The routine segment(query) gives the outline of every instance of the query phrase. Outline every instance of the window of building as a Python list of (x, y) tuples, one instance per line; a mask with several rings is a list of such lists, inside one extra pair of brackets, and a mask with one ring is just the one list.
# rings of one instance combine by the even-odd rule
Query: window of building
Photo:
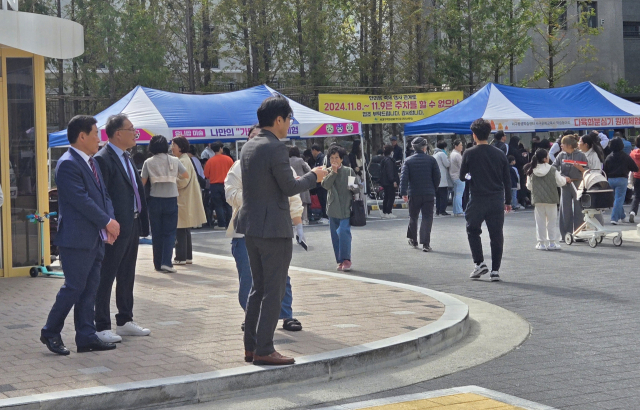
[(557, 24), (561, 29), (566, 30), (567, 28), (567, 2), (563, 0), (552, 0), (550, 4), (551, 4), (550, 16), (549, 17), (553, 16), (557, 16)]
[(626, 38), (640, 38), (640, 22), (623, 22), (623, 37)]
[(578, 2), (578, 10), (579, 18), (582, 18), (583, 15), (586, 20), (587, 24), (589, 28), (598, 28), (597, 9), (597, 1), (592, 1), (590, 2)]

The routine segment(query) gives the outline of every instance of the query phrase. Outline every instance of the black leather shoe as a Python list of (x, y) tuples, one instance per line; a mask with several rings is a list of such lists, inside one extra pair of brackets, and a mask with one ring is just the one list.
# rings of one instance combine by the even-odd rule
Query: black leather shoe
[(40, 341), (47, 346), (48, 349), (52, 352), (61, 355), (69, 355), (70, 351), (66, 348), (60, 336), (58, 336), (51, 338), (47, 338), (41, 335)]
[(80, 353), (95, 351), (100, 351), (111, 350), (116, 349), (116, 344), (112, 343), (107, 343), (100, 340), (96, 338), (93, 342), (85, 346), (77, 346), (77, 352)]

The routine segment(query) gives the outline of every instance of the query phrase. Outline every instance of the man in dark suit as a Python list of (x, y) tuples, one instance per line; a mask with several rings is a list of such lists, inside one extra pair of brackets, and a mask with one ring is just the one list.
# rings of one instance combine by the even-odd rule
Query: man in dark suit
[[(100, 275), (100, 281), (95, 302), (96, 328), (98, 337), (105, 342), (117, 343), (122, 341), (122, 336), (147, 336), (151, 331), (133, 322), (133, 292), (139, 241), (140, 236), (145, 237), (149, 235), (149, 222), (144, 187), (127, 150), (136, 146), (136, 130), (125, 114), (118, 114), (108, 118), (105, 128), (109, 141), (95, 156), (102, 172), (105, 186), (113, 204), (115, 218), (121, 226), (120, 235), (113, 245), (107, 245)], [(110, 305), (111, 293), (114, 280), (116, 281), (116, 304), (118, 311), (116, 315), (116, 333), (111, 331)]]
[(281, 96), (267, 98), (257, 111), (261, 132), (244, 146), (240, 155), (243, 191), (243, 205), (239, 212), (236, 232), (244, 234), (249, 257), (253, 282), (246, 309), (244, 342), (245, 348), (245, 360), (258, 365), (281, 365), (294, 363), (294, 359), (282, 356), (273, 347), (273, 336), (278, 321), (292, 253), (292, 236), (289, 197), (312, 188), (326, 176), (328, 172), (319, 166), (297, 180), (289, 164), (288, 148), (279, 140), (286, 138), (290, 125), (293, 121), (292, 110), (287, 100)]
[(71, 148), (58, 160), (55, 176), (58, 189), (59, 225), (54, 244), (58, 246), (65, 276), (65, 282), (58, 293), (45, 325), (41, 331), (41, 342), (47, 346), (50, 351), (62, 355), (69, 355), (69, 351), (65, 346), (60, 335), (66, 318), (72, 307), (74, 307), (77, 353), (116, 349), (116, 344), (102, 342), (96, 335), (94, 307), (96, 292), (100, 279), (100, 271), (105, 249), (105, 242), (113, 244), (119, 234), (120, 227), (114, 216), (113, 207), (105, 186), (99, 166), (92, 157), (99, 149), (99, 139), (95, 118), (88, 116), (76, 116), (69, 122), (67, 132)]

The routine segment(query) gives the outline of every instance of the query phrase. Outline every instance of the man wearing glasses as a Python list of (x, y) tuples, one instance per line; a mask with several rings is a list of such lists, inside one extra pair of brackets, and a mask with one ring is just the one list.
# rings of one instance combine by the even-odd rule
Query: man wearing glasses
[(276, 96), (265, 99), (257, 112), (261, 132), (245, 144), (241, 152), (240, 161), (243, 191), (243, 204), (239, 211), (236, 232), (244, 235), (251, 268), (252, 284), (246, 309), (244, 341), (245, 351), (245, 361), (260, 365), (279, 365), (294, 364), (294, 359), (280, 355), (273, 347), (273, 335), (278, 322), (292, 253), (292, 236), (289, 197), (312, 188), (329, 173), (320, 166), (296, 180), (289, 162), (288, 148), (279, 140), (287, 137), (289, 127), (293, 121), (292, 110), (287, 99), (281, 96)]
[[(95, 156), (102, 170), (105, 186), (113, 204), (115, 219), (121, 226), (121, 234), (112, 245), (106, 244), (105, 255), (101, 270), (101, 276), (95, 303), (95, 315), (97, 336), (104, 342), (116, 343), (122, 341), (122, 336), (147, 336), (151, 331), (138, 325), (133, 321), (133, 294), (139, 237), (149, 236), (149, 222), (144, 187), (127, 150), (136, 146), (136, 130), (125, 114), (119, 114), (108, 117), (105, 128), (109, 141)], [(116, 303), (118, 311), (116, 315), (116, 333), (112, 331), (110, 312), (111, 291), (116, 280)]]

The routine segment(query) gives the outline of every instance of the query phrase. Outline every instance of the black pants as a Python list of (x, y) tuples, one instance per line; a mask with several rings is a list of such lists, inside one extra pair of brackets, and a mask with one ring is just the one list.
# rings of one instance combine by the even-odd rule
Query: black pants
[(469, 184), (465, 179), (465, 187), (462, 200), (462, 204), (463, 210), (467, 211), (466, 210), (469, 200), (470, 193), (469, 190)]
[(232, 209), (230, 205), (226, 202), (226, 198), (224, 188), (224, 184), (211, 184), (210, 187), (211, 199), (212, 207), (216, 213), (216, 217), (218, 221), (218, 226), (221, 227), (227, 228), (231, 219), (232, 213)]
[(442, 214), (446, 212), (446, 210), (448, 202), (448, 187), (438, 187), (436, 193), (436, 214)]
[(192, 253), (192, 243), (191, 232), (189, 228), (178, 228), (176, 236), (175, 259), (179, 261), (193, 260)]
[(388, 186), (383, 186), (384, 190), (384, 196), (382, 209), (384, 214), (388, 214), (392, 213), (393, 206), (395, 201), (395, 187), (392, 185), (386, 185)]
[(503, 196), (489, 197), (474, 197), (472, 196), (467, 206), (465, 216), (467, 223), (467, 231), (468, 239), (474, 263), (478, 264), (484, 262), (484, 258), (481, 239), (481, 227), (483, 222), (485, 222), (489, 233), (492, 261), (492, 271), (499, 271), (501, 264), (503, 250), (504, 200)]
[(245, 240), (251, 269), (252, 285), (246, 308), (244, 342), (245, 350), (254, 352), (258, 356), (265, 356), (274, 353), (273, 338), (279, 317), (283, 298), (285, 294), (288, 271), (292, 255), (292, 240), (288, 238), (259, 238), (246, 235)]
[(631, 212), (634, 212), (637, 216), (640, 202), (640, 179), (634, 179), (634, 195), (631, 207)]
[(328, 220), (328, 217), (326, 213), (327, 197), (327, 190), (318, 184), (316, 188), (316, 193), (322, 209), (322, 218), (327, 218)]
[(417, 224), (420, 213), (422, 213), (422, 219), (420, 227), (420, 243), (427, 246), (430, 246), (430, 237), (433, 221), (433, 213), (434, 201), (433, 196), (429, 195), (409, 196), (409, 213), (410, 219), (407, 232), (407, 237), (415, 243), (417, 242)]
[(136, 264), (138, 252), (140, 225), (139, 219), (134, 219), (134, 223), (129, 232), (122, 232), (113, 245), (105, 244), (105, 254), (100, 273), (100, 281), (95, 300), (95, 315), (96, 331), (111, 330), (110, 303), (111, 295), (114, 279), (116, 282), (116, 304), (118, 311), (115, 317), (117, 326), (122, 326), (126, 323), (133, 320), (133, 309), (134, 299), (133, 294)]

